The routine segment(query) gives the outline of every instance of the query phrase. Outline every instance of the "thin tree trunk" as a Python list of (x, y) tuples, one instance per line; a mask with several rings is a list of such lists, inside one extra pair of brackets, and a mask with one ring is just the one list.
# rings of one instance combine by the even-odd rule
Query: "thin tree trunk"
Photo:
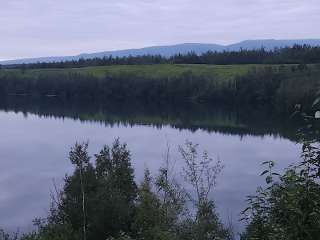
[(86, 240), (86, 222), (85, 205), (85, 195), (83, 183), (82, 168), (82, 164), (80, 167), (80, 180), (82, 196), (82, 205), (83, 221), (83, 240)]

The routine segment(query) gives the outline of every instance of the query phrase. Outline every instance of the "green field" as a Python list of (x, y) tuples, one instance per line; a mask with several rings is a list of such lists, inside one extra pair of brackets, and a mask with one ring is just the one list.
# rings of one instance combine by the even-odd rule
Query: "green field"
[(226, 65), (186, 64), (159, 64), (155, 65), (124, 65), (102, 66), (76, 68), (54, 69), (30, 69), (26, 70), (14, 69), (16, 70), (4, 69), (0, 70), (0, 75), (8, 72), (26, 76), (35, 76), (43, 74), (72, 73), (78, 73), (88, 75), (92, 75), (100, 78), (106, 76), (120, 76), (118, 75), (127, 76), (125, 75), (132, 76), (152, 78), (172, 77), (176, 77), (187, 72), (191, 72), (195, 75), (218, 79), (229, 80), (237, 76), (245, 75), (251, 68), (262, 68), (266, 66), (278, 67), (279, 65)]

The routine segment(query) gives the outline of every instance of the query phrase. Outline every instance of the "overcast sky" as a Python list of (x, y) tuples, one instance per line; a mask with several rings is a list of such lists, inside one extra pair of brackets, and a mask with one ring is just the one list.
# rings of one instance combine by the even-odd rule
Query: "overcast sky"
[(226, 44), (248, 39), (264, 39), (268, 38), (283, 39), (312, 38), (320, 38), (320, 0), (112, 0), (0, 0), (0, 59), (15, 59), (13, 58), (65, 55), (74, 55), (79, 53), (131, 48), (189, 42), (216, 43)]

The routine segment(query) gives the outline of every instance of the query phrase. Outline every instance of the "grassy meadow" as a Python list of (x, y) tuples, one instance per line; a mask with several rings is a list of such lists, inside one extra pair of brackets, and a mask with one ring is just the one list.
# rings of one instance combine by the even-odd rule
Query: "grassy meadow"
[(0, 76), (5, 73), (12, 73), (29, 77), (45, 74), (51, 75), (53, 74), (78, 73), (86, 75), (92, 75), (101, 78), (105, 76), (116, 76), (125, 75), (137, 77), (143, 77), (152, 79), (170, 77), (178, 77), (187, 72), (191, 72), (195, 76), (202, 76), (207, 78), (211, 78), (223, 80), (230, 80), (237, 76), (245, 75), (250, 69), (257, 68), (263, 68), (267, 66), (272, 67), (279, 67), (279, 65), (250, 64), (236, 65), (219, 65), (197, 64), (158, 64), (154, 65), (123, 65), (99, 66), (78, 68), (40, 69), (30, 69), (26, 70), (20, 69), (4, 69), (0, 70)]

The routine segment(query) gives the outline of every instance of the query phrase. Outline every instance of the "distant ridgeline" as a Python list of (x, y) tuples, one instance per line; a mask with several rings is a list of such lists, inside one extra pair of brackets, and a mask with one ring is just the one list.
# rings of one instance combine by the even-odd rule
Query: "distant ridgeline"
[(2, 65), (2, 68), (22, 68), (26, 69), (43, 68), (61, 68), (82, 67), (95, 66), (118, 65), (147, 64), (218, 64), (222, 65), (235, 64), (297, 64), (320, 63), (320, 46), (299, 45), (295, 45), (292, 47), (276, 48), (272, 50), (267, 50), (263, 48), (250, 50), (243, 49), (230, 51), (210, 51), (200, 54), (196, 54), (195, 52), (191, 52), (184, 54), (177, 54), (172, 56), (154, 55), (145, 55), (114, 57), (110, 55), (97, 58), (81, 58), (78, 60), (74, 60), (54, 62), (43, 62), (24, 64), (16, 64)]

